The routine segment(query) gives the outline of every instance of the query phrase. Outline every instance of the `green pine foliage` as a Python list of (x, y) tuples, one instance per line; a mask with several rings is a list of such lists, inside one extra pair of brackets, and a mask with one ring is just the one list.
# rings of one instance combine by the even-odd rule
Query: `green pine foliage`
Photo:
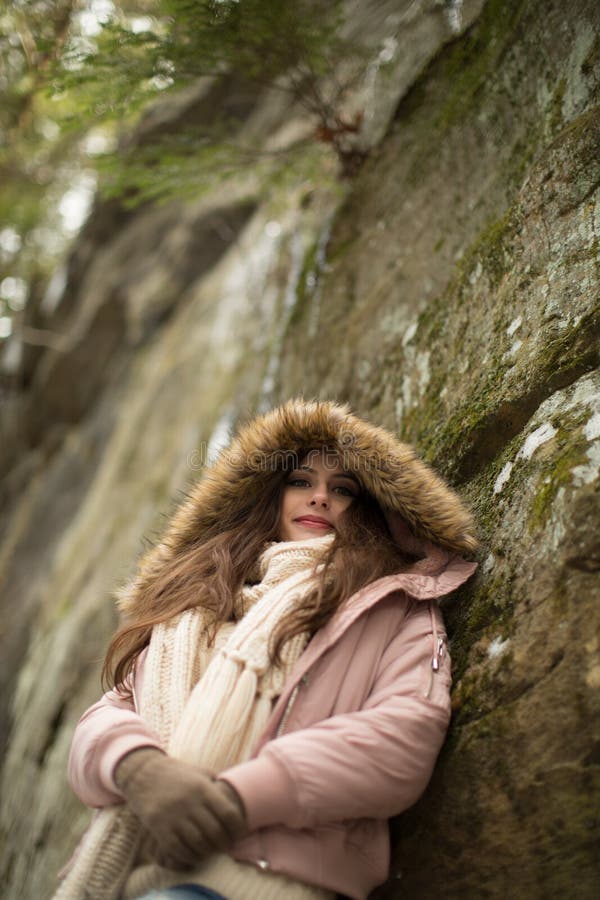
[(141, 100), (148, 100), (168, 85), (176, 88), (196, 78), (232, 73), (244, 79), (272, 85), (283, 73), (290, 72), (296, 90), (303, 78), (319, 79), (331, 72), (333, 62), (350, 49), (339, 35), (342, 21), (340, 0), (324, 3), (319, 0), (159, 0), (146, 8), (147, 17), (133, 17), (122, 12), (105, 23), (93, 47), (75, 41), (69, 45), (56, 74), (55, 88), (97, 90), (94, 116), (121, 115)]
[[(347, 89), (364, 71), (363, 54), (343, 38), (342, 0), (247, 0), (159, 0), (145, 7), (146, 16), (135, 18), (123, 12), (106, 22), (92, 47), (72, 41), (55, 68), (52, 81), (53, 94), (78, 98), (71, 113), (63, 118), (63, 128), (76, 130), (111, 121), (131, 130), (147, 108), (185, 87), (210, 78), (211, 84), (226, 78), (233, 88), (250, 85), (256, 90), (273, 88), (285, 93), (291, 107), (302, 107), (334, 150), (341, 126), (336, 113)], [(119, 153), (100, 160), (104, 193), (125, 198), (128, 204), (200, 192), (219, 179), (240, 173), (252, 161), (260, 182), (276, 176), (280, 167), (300, 164), (306, 146), (292, 148), (283, 156), (275, 152), (267, 159), (260, 145), (260, 138), (240, 137), (238, 116), (213, 113), (209, 117), (168, 133), (122, 143)], [(346, 73), (342, 82), (334, 75), (341, 60), (346, 61)]]
[[(343, 0), (152, 0), (15, 0), (0, 11), (0, 325), (19, 308), (1, 293), (6, 278), (43, 286), (70, 240), (60, 201), (83, 172), (103, 193), (119, 198), (125, 205), (198, 194), (231, 177), (246, 173), (255, 193), (321, 165), (323, 158), (344, 163), (345, 140), (351, 131), (338, 112), (351, 85), (364, 75), (365, 53), (344, 38)], [(181, 91), (206, 87), (209, 99), (222, 83), (257, 99), (267, 89), (280, 92), (293, 117), (300, 111), (314, 127), (311, 135), (284, 150), (265, 150), (263, 132), (243, 130), (244, 115), (224, 104), (169, 128), (147, 127), (159, 105), (177, 104)]]

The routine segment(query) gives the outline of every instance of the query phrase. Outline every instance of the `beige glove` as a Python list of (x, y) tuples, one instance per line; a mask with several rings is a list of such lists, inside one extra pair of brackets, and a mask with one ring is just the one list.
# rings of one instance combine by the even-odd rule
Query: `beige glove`
[(224, 781), (216, 780), (212, 773), (169, 756), (155, 748), (141, 748), (128, 754), (118, 763), (115, 773), (116, 784), (125, 797), (126, 804), (136, 816), (150, 837), (149, 851), (157, 863), (172, 868), (188, 868), (215, 852), (227, 849), (236, 840), (247, 832), (246, 818), (242, 802), (234, 788)]

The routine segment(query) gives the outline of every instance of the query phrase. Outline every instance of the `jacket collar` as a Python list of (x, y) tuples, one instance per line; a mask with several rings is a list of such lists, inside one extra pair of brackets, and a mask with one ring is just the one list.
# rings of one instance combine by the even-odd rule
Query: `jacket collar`
[[(384, 598), (399, 590), (412, 598), (421, 601), (429, 601), (449, 594), (465, 583), (477, 568), (477, 563), (469, 562), (457, 556), (436, 549), (435, 562), (432, 555), (417, 563), (408, 571), (380, 578), (366, 586), (349, 598), (331, 619), (315, 636), (297, 662), (273, 712), (270, 722), (277, 720), (287, 705), (294, 690), (303, 677), (320, 657), (336, 643), (358, 618)], [(429, 566), (430, 572), (422, 571)]]
[(383, 577), (366, 586), (348, 599), (320, 632), (316, 635), (299, 661), (306, 666), (302, 674), (315, 662), (317, 658), (334, 644), (356, 620), (360, 616), (389, 594), (399, 591), (414, 599), (421, 601), (433, 600), (451, 593), (468, 580), (477, 568), (477, 563), (467, 561), (455, 555), (451, 556), (447, 554), (444, 560), (440, 559), (437, 571), (425, 572), (418, 569), (419, 563), (406, 572)]

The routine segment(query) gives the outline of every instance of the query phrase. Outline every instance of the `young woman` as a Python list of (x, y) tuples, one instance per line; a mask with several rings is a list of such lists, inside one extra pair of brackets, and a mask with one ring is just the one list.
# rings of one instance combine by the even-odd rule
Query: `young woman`
[(99, 810), (57, 893), (57, 900), (209, 897), (230, 900), (325, 900), (338, 894), (360, 900), (387, 877), (389, 858), (387, 820), (417, 801), (429, 779), (449, 722), (450, 661), (437, 599), (459, 587), (476, 569), (457, 554), (475, 549), (471, 518), (456, 495), (405, 444), (334, 403), (294, 400), (244, 426), (176, 512), (161, 542), (143, 559), (136, 579), (120, 597), (123, 624), (110, 644), (103, 673), (113, 686), (78, 722), (69, 759), (69, 782), (83, 802)]

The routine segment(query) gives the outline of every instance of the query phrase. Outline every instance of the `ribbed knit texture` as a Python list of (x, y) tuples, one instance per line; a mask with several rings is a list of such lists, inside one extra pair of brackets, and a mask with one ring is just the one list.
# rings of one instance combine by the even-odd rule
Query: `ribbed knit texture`
[(209, 858), (195, 870), (178, 873), (155, 866), (136, 869), (128, 880), (123, 896), (127, 900), (138, 898), (153, 888), (160, 890), (179, 884), (196, 884), (213, 889), (229, 900), (334, 900), (336, 895), (334, 891), (309, 885), (282, 874), (268, 870), (264, 871), (249, 863), (240, 862), (225, 854), (218, 854)]
[[(299, 634), (283, 646), (281, 666), (272, 667), (269, 660), (270, 638), (281, 619), (294, 609), (301, 607), (314, 581), (309, 577), (330, 545), (332, 535), (304, 541), (271, 543), (261, 556), (258, 565), (259, 584), (244, 586), (236, 600), (236, 611), (243, 616), (236, 624), (228, 623), (220, 627), (215, 649), (211, 653), (206, 636), (212, 615), (198, 606), (154, 628), (145, 665), (144, 691), (141, 700), (141, 716), (154, 728), (170, 755), (218, 772), (249, 758), (270, 714), (273, 698), (278, 695), (306, 644), (309, 635)], [(83, 839), (70, 870), (55, 894), (53, 900), (117, 900), (140, 852), (140, 829), (136, 817), (123, 805), (99, 811)], [(144, 891), (154, 886), (144, 884)]]

